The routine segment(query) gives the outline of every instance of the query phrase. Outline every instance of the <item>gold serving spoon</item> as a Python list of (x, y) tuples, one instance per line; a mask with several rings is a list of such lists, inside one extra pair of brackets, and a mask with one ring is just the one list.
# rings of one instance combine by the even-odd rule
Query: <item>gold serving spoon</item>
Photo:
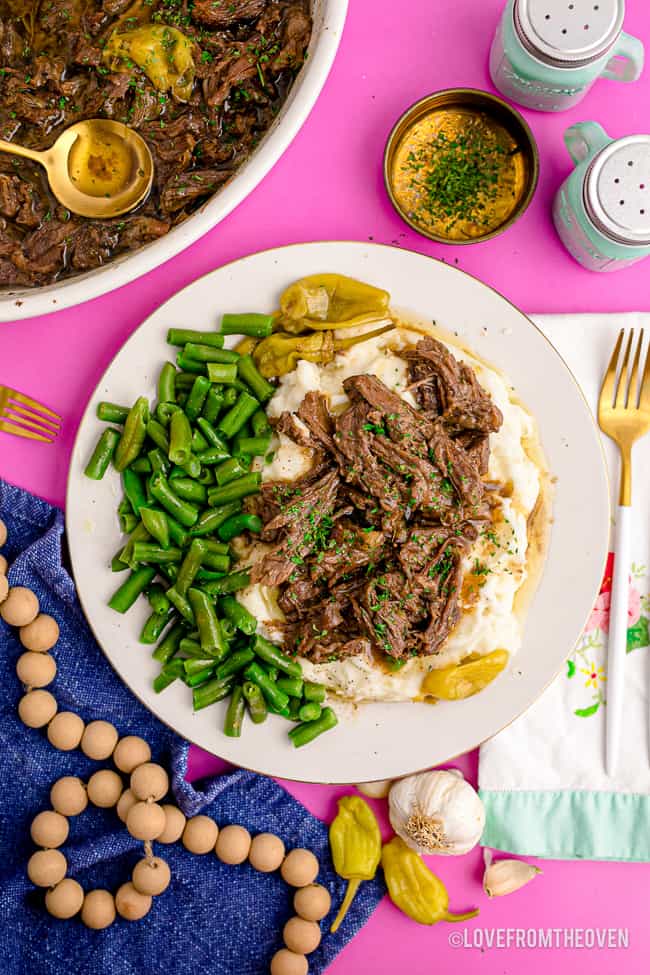
[(0, 139), (0, 151), (28, 158), (37, 162), (45, 168), (51, 190), (61, 204), (69, 210), (84, 217), (105, 218), (117, 216), (133, 209), (147, 197), (153, 181), (154, 164), (149, 148), (139, 134), (122, 123), (103, 119), (92, 119), (78, 122), (66, 129), (48, 150), (37, 151)]

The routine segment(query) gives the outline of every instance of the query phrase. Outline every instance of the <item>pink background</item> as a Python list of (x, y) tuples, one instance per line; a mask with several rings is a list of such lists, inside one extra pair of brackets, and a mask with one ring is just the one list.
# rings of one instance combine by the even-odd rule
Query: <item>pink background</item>
[[(268, 177), (228, 219), (177, 258), (116, 292), (67, 312), (0, 326), (0, 381), (41, 398), (65, 417), (64, 432), (55, 446), (41, 446), (0, 433), (0, 475), (63, 506), (68, 460), (79, 418), (97, 380), (121, 344), (154, 308), (201, 274), (250, 252), (283, 244), (318, 239), (367, 239), (409, 248), (452, 262), (493, 286), (525, 310), (545, 312), (649, 309), (648, 264), (639, 264), (618, 276), (589, 274), (571, 260), (556, 239), (550, 217), (552, 195), (571, 167), (561, 134), (572, 122), (596, 118), (613, 137), (648, 130), (650, 69), (635, 86), (599, 81), (580, 107), (558, 116), (525, 113), (537, 138), (542, 159), (538, 192), (525, 217), (499, 239), (458, 249), (429, 242), (402, 224), (387, 200), (382, 184), (381, 161), (385, 139), (395, 119), (411, 102), (436, 89), (455, 86), (490, 88), (486, 57), (503, 0), (411, 0), (400, 5), (391, 0), (350, 0), (350, 13), (337, 60), (316, 108), (292, 146)], [(478, 851), (461, 858), (438, 858), (434, 867), (450, 888), (452, 910), (480, 905), (482, 914), (470, 927), (630, 927), (628, 951), (567, 950), (452, 949), (447, 940), (454, 927), (418, 928), (384, 900), (369, 923), (331, 966), (332, 975), (372, 971), (378, 975), (403, 970), (415, 973), (481, 972), (492, 975), (522, 971), (545, 974), (552, 964), (558, 972), (591, 973), (638, 972), (650, 961), (647, 909), (650, 875), (647, 865), (546, 862), (543, 875), (525, 890), (509, 898), (489, 902), (481, 893), (482, 858)], [(341, 788), (285, 784), (317, 816), (330, 820)], [(629, 0), (625, 28), (650, 43), (650, 6), (642, 0)], [(195, 750), (192, 766), (193, 777), (222, 768), (220, 761)], [(476, 773), (476, 753), (458, 763), (473, 780)]]

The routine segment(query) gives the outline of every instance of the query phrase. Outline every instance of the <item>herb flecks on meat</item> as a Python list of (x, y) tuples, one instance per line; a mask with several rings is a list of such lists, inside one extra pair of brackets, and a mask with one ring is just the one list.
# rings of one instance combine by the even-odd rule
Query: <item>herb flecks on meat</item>
[(460, 363), (434, 338), (425, 338), (406, 352), (410, 381), (420, 408), (414, 408), (372, 375), (351, 376), (343, 384), (351, 403), (341, 414), (331, 414), (327, 397), (314, 391), (305, 396), (296, 414), (284, 413), (278, 420), (277, 429), (303, 447), (314, 449), (313, 468), (298, 481), (265, 483), (260, 497), (253, 502), (265, 523), (262, 537), (274, 546), (254, 567), (254, 581), (280, 587), (279, 604), (285, 615), (285, 641), (288, 649), (318, 664), (372, 651), (381, 659), (398, 664), (412, 657), (435, 654), (458, 621), (464, 560), (490, 513), (483, 479), (489, 459), (489, 433), (500, 429), (502, 416), (467, 364)]

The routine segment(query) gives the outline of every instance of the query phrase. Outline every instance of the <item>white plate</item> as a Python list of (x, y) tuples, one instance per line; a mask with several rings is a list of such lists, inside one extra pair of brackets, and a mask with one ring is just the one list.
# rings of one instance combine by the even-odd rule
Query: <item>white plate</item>
[[(252, 255), (206, 275), (172, 298), (143, 323), (122, 348), (100, 382), (84, 414), (72, 455), (67, 495), (67, 527), (73, 567), (81, 602), (94, 632), (114, 668), (143, 703), (179, 733), (209, 751), (239, 765), (276, 776), (305, 781), (348, 782), (390, 778), (438, 764), (472, 748), (504, 727), (533, 703), (560, 668), (581, 633), (599, 587), (607, 551), (609, 520), (608, 484), (599, 438), (591, 413), (570, 371), (542, 333), (517, 309), (489, 287), (459, 270), (416, 253), (379, 245), (331, 242), (289, 246)], [(99, 400), (130, 403), (141, 393), (154, 398), (156, 377), (170, 350), (164, 341), (168, 326), (214, 328), (223, 312), (266, 311), (275, 307), (280, 290), (299, 276), (325, 271), (345, 273), (389, 290), (394, 305), (411, 309), (460, 334), (469, 346), (504, 370), (537, 418), (550, 467), (557, 480), (551, 540), (545, 570), (529, 614), (524, 643), (512, 666), (482, 693), (464, 701), (427, 704), (367, 704), (354, 710), (339, 707), (340, 725), (305, 748), (294, 750), (287, 738), (287, 722), (273, 717), (260, 727), (247, 723), (240, 740), (222, 735), (223, 704), (192, 714), (190, 690), (178, 681), (158, 696), (150, 687), (158, 669), (148, 649), (136, 641), (148, 609), (142, 598), (125, 617), (108, 610), (106, 603), (124, 577), (110, 572), (109, 563), (119, 544), (115, 507), (121, 494), (120, 478), (113, 471), (98, 483), (84, 477), (82, 472), (102, 426), (94, 415)]]
[(84, 302), (120, 287), (169, 260), (205, 234), (229, 214), (260, 183), (291, 143), (314, 106), (324, 85), (337, 52), (347, 12), (348, 0), (311, 0), (313, 29), (306, 60), (279, 114), (250, 157), (227, 184), (186, 220), (159, 239), (134, 252), (126, 253), (105, 265), (41, 288), (0, 289), (0, 321), (12, 321), (57, 311)]

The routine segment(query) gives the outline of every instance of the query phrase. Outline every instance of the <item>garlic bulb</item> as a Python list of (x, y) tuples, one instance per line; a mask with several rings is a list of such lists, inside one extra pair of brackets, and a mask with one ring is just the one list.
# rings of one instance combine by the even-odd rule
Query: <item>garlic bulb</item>
[(490, 852), (484, 850), (485, 869), (483, 881), (483, 887), (486, 894), (490, 897), (495, 897), (507, 895), (521, 888), (542, 872), (540, 869), (524, 861), (513, 859), (504, 859), (493, 862)]
[(356, 788), (364, 795), (371, 798), (384, 798), (388, 796), (393, 780), (380, 780), (371, 782), (357, 783)]
[(394, 783), (389, 794), (389, 814), (392, 827), (408, 846), (421, 854), (461, 855), (467, 853), (479, 842), (485, 822), (485, 811), (479, 796), (458, 770), (440, 770), (410, 776)]

